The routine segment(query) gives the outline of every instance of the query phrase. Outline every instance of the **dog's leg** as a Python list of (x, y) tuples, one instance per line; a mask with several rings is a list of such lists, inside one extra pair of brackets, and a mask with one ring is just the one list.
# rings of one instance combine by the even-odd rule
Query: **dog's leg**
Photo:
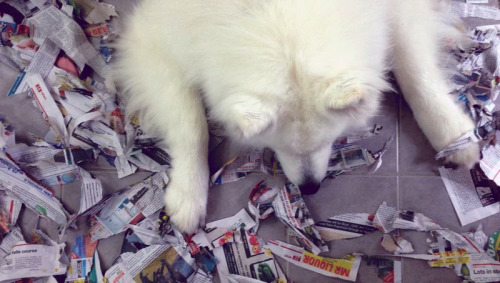
[[(434, 148), (438, 151), (444, 148), (463, 134), (475, 127), (471, 119), (449, 94), (450, 90), (442, 68), (439, 64), (440, 48), (440, 40), (437, 33), (446, 26), (437, 19), (437, 13), (432, 6), (431, 1), (416, 0), (392, 1), (395, 6), (392, 17), (393, 21), (394, 55), (394, 70), (396, 78), (405, 98), (412, 110), (416, 120)], [(476, 144), (459, 151), (447, 158), (447, 162), (463, 165), (471, 168), (479, 159), (479, 146)]]
[(206, 118), (201, 96), (196, 88), (188, 82), (174, 59), (170, 57), (168, 47), (160, 44), (151, 39), (155, 34), (148, 37), (143, 29), (144, 25), (137, 25), (139, 30), (135, 33), (131, 31), (124, 35), (120, 43), (119, 56), (115, 70), (117, 79), (126, 90), (127, 100), (127, 111), (140, 113), (141, 124), (148, 133), (162, 135), (168, 152), (172, 158), (172, 167), (169, 173), (170, 180), (166, 190), (165, 200), (167, 212), (173, 221), (180, 230), (191, 233), (196, 231), (199, 223), (204, 221), (206, 209), (209, 180), (208, 155), (208, 130)]

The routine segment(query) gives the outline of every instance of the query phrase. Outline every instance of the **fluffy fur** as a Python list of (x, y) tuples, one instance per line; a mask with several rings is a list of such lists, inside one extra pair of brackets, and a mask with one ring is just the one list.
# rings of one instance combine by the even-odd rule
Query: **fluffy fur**
[[(204, 219), (209, 185), (207, 117), (204, 106), (208, 107), (208, 117), (221, 123), (232, 138), (254, 146), (269, 147), (276, 151), (287, 177), (307, 193), (316, 191), (325, 174), (332, 141), (340, 135), (366, 123), (378, 111), (382, 92), (391, 89), (386, 80), (386, 72), (393, 70), (418, 123), (436, 150), (440, 150), (474, 126), (469, 117), (453, 102), (443, 72), (439, 67), (440, 49), (440, 34), (457, 35), (452, 26), (442, 22), (443, 16), (433, 0), (381, 0), (375, 5), (369, 0), (279, 0), (273, 1), (251, 0), (144, 0), (135, 8), (118, 45), (119, 58), (115, 68), (116, 80), (123, 87), (129, 113), (139, 113), (146, 130), (162, 136), (173, 158), (170, 183), (165, 196), (167, 210), (175, 224), (183, 231), (193, 232)], [(471, 166), (478, 160), (479, 148), (474, 146), (454, 154), (448, 161)]]

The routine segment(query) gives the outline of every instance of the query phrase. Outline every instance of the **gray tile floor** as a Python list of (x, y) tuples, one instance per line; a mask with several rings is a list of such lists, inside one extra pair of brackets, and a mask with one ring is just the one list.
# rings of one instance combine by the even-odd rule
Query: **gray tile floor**
[[(384, 110), (372, 121), (385, 127), (379, 136), (362, 141), (361, 145), (372, 150), (379, 150), (390, 136), (396, 136), (392, 146), (383, 157), (383, 165), (375, 174), (369, 175), (367, 169), (361, 169), (324, 182), (319, 192), (315, 195), (304, 197), (315, 220), (321, 220), (340, 213), (359, 212), (373, 213), (384, 200), (390, 205), (423, 213), (443, 226), (461, 233), (476, 228), (480, 222), (461, 227), (438, 173), (438, 166), (433, 157), (435, 153), (421, 132), (412, 116), (411, 111), (399, 94), (390, 93), (385, 96)], [(249, 192), (256, 183), (267, 176), (260, 174), (254, 174), (238, 182), (211, 188), (210, 192), (207, 222), (233, 215), (246, 205)], [(26, 130), (43, 132), (44, 123), (38, 119), (38, 113), (27, 101), (25, 96), (0, 97), (0, 113), (22, 133)], [(426, 262), (406, 259), (403, 262), (403, 282), (460, 282), (451, 270), (429, 268)], [(334, 241), (329, 243), (330, 251), (324, 256), (341, 257), (348, 253), (357, 252), (368, 254), (385, 253), (378, 243), (382, 233), (373, 233), (358, 239)], [(100, 166), (93, 166), (88, 170), (102, 180), (106, 193), (125, 186), (148, 175), (145, 171), (123, 179), (117, 179), (115, 172)], [(342, 282), (298, 268), (280, 259), (280, 263), (290, 280), (297, 282)], [(101, 241), (98, 247), (104, 271), (110, 267), (120, 250), (123, 235), (118, 235)], [(265, 239), (287, 240), (285, 228), (277, 219), (271, 218), (263, 222), (258, 234)], [(79, 185), (55, 188), (69, 211), (75, 210), (79, 203)], [(212, 153), (211, 163), (214, 170), (237, 151), (232, 145), (226, 144)], [(426, 235), (424, 233), (401, 231), (402, 235), (410, 240), (418, 253), (427, 253)], [(17, 74), (0, 64), (0, 93), (5, 93), (9, 89)], [(369, 267), (363, 262), (356, 282), (378, 282), (375, 268)], [(489, 235), (500, 228), (500, 214), (486, 218), (482, 222), (485, 233)], [(29, 231), (37, 225), (37, 218), (32, 212), (24, 210), (21, 220), (24, 231)], [(115, 4), (122, 18), (131, 10), (131, 4), (135, 0), (116, 0), (107, 2)], [(55, 236), (56, 231), (47, 221), (41, 220), (38, 225), (51, 235)], [(494, 22), (468, 18), (467, 22), (471, 27)], [(271, 178), (269, 182), (283, 183), (282, 178)], [(68, 235), (65, 239), (71, 247), (73, 235)], [(490, 5), (499, 6), (496, 1), (490, 0)], [(83, 228), (75, 233), (85, 233)], [(81, 223), (80, 227), (84, 227), (86, 223)]]

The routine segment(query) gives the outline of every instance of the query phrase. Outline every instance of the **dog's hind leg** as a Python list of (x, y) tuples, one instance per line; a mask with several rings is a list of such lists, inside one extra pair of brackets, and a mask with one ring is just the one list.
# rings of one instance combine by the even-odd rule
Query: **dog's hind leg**
[(205, 220), (209, 181), (208, 154), (208, 130), (205, 112), (201, 96), (196, 88), (185, 77), (175, 59), (171, 57), (167, 46), (157, 39), (157, 34), (146, 32), (150, 29), (147, 24), (132, 22), (130, 27), (123, 35), (118, 46), (118, 57), (114, 70), (118, 85), (124, 88), (124, 93), (128, 114), (135, 112), (139, 114), (141, 124), (147, 133), (161, 136), (172, 159), (172, 167), (168, 175), (170, 180), (166, 190), (165, 200), (167, 212), (173, 222), (180, 230), (191, 233), (196, 231), (199, 223)]
[[(474, 129), (475, 125), (469, 116), (454, 100), (450, 93), (450, 89), (442, 66), (440, 66), (441, 47), (439, 35), (443, 29), (451, 28), (437, 18), (441, 15), (431, 1), (417, 0), (406, 0), (404, 1), (391, 1), (394, 6), (392, 19), (394, 46), (394, 73), (405, 98), (412, 110), (418, 124), (434, 148), (438, 151), (444, 148), (468, 131)], [(452, 163), (472, 167), (479, 159), (479, 146), (475, 144), (470, 147), (461, 150), (448, 157), (446, 161)]]

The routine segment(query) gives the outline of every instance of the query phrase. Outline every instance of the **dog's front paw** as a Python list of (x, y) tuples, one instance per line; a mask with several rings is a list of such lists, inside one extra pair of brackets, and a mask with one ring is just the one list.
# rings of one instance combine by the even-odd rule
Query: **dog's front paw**
[(480, 158), (480, 148), (478, 142), (456, 152), (449, 156), (445, 160), (445, 166), (450, 167), (463, 166), (469, 169), (471, 169), (475, 164), (479, 162)]
[(208, 179), (205, 185), (204, 182), (193, 182), (192, 178), (181, 179), (175, 178), (178, 176), (173, 176), (167, 187), (165, 197), (166, 211), (171, 220), (180, 231), (188, 233), (192, 233), (196, 232), (200, 224), (204, 224), (206, 213), (208, 186)]

